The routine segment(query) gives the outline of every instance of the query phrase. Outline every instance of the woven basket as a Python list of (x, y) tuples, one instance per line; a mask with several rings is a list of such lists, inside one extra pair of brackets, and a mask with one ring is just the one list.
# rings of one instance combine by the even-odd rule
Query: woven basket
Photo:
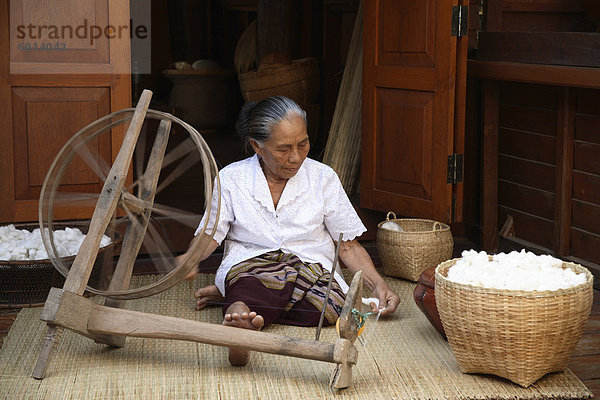
[[(17, 308), (37, 306), (42, 306), (46, 300), (50, 287), (62, 287), (65, 279), (49, 259), (37, 260), (11, 261), (0, 260), (0, 308)], [(121, 237), (116, 233), (112, 243), (99, 250), (95, 266), (99, 266), (104, 262), (104, 257), (111, 249), (115, 250), (120, 245)], [(99, 288), (106, 286), (106, 282), (101, 281), (107, 277), (103, 276), (101, 268), (94, 267), (90, 280), (90, 285)], [(16, 229), (26, 229), (30, 231), (39, 228), (39, 224), (15, 224)], [(63, 229), (67, 227), (76, 227), (83, 231), (83, 227), (71, 224), (71, 225), (54, 224), (54, 229)], [(65, 265), (69, 268), (76, 256), (62, 258)]]
[[(402, 278), (416, 282), (423, 271), (430, 267), (435, 266), (451, 258), (454, 244), (452, 234), (448, 225), (427, 219), (396, 219), (395, 213), (388, 212), (386, 220), (378, 224), (378, 228), (376, 240), (376, 245), (383, 264), (383, 271), (385, 275)], [(394, 231), (381, 227), (384, 223), (392, 220), (401, 227), (404, 231)], [(390, 215), (394, 216), (390, 220)]]
[(435, 281), (435, 296), (439, 314), (450, 345), (463, 373), (493, 374), (505, 378), (526, 388), (548, 373), (563, 371), (581, 336), (592, 306), (593, 288), (593, 277), (587, 269), (574, 263), (563, 263), (563, 267), (588, 276), (586, 282), (576, 287), (554, 291), (519, 291), (484, 288), (452, 282), (447, 279), (448, 269), (457, 262), (455, 258), (441, 264), (436, 268)]
[(240, 89), (246, 101), (259, 101), (270, 96), (281, 95), (285, 96), (293, 100), (301, 106), (309, 104), (315, 104), (319, 102), (319, 72), (317, 60), (313, 58), (293, 60), (290, 64), (276, 66), (272, 68), (251, 71), (239, 74)]

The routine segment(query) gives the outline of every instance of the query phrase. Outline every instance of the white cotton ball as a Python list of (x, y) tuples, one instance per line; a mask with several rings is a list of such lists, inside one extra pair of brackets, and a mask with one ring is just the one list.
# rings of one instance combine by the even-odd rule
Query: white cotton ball
[[(39, 227), (30, 232), (24, 229), (22, 230), (16, 229), (13, 224), (5, 226), (0, 226), (0, 260), (10, 261), (17, 260), (32, 260), (47, 259), (48, 255), (43, 244)], [(77, 254), (85, 236), (78, 228), (67, 228), (63, 230), (57, 230), (53, 231), (54, 241), (58, 257), (62, 257), (71, 256)], [(104, 234), (101, 240), (101, 248), (111, 243), (111, 239)]]
[(583, 274), (579, 274), (568, 268), (562, 269), (562, 261), (549, 255), (538, 256), (533, 253), (523, 250), (519, 252), (514, 251), (508, 254), (500, 253), (493, 256), (491, 261), (485, 252), (477, 252), (472, 250), (462, 252), (462, 257), (448, 271), (447, 276), (449, 280), (460, 283), (490, 288), (527, 291), (539, 291), (564, 289), (585, 283), (587, 277)]
[(394, 231), (403, 231), (403, 228), (399, 226), (396, 222), (392, 221), (387, 221), (381, 225), (382, 228)]

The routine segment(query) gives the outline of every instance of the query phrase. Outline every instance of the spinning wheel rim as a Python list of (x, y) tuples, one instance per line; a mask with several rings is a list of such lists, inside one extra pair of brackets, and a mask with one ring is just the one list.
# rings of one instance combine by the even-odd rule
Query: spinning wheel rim
[[(55, 158), (45, 177), (41, 190), (38, 210), (40, 230), (44, 246), (53, 265), (66, 278), (70, 270), (63, 263), (57, 252), (53, 234), (53, 214), (55, 197), (62, 178), (74, 155), (78, 146), (84, 145), (107, 130), (132, 120), (135, 109), (131, 108), (117, 111), (94, 121), (80, 130), (64, 145)], [(209, 235), (204, 235), (198, 240), (193, 242), (181, 263), (154, 283), (144, 287), (115, 291), (97, 289), (86, 285), (86, 290), (92, 293), (120, 300), (140, 298), (154, 295), (170, 288), (184, 279), (195, 266), (192, 262), (192, 254), (203, 252), (215, 235), (217, 223), (211, 229)], [(212, 207), (213, 178), (216, 184), (219, 195), (217, 199), (217, 222), (219, 217), (220, 205), (220, 185), (217, 164), (205, 140), (196, 129), (184, 121), (168, 113), (155, 110), (148, 109), (144, 119), (164, 120), (173, 122), (183, 127), (196, 146), (202, 163), (204, 174), (204, 193), (206, 201), (205, 214), (210, 215)], [(202, 232), (206, 232), (208, 217), (202, 228)]]

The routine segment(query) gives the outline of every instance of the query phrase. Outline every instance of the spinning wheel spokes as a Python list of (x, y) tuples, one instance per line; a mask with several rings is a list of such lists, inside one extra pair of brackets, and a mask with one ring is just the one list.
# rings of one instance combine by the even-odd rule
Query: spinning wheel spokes
[(171, 184), (179, 177), (188, 170), (199, 161), (199, 155), (196, 153), (191, 153), (182, 160), (182, 161), (160, 184), (157, 189), (157, 193), (162, 192), (165, 188)]
[(110, 166), (108, 164), (103, 158), (91, 153), (93, 152), (88, 148), (88, 143), (82, 143), (74, 148), (74, 149), (91, 169), (102, 181), (106, 181), (107, 176), (110, 170)]
[[(181, 142), (175, 148), (170, 150), (164, 157), (161, 169), (164, 169), (181, 158), (191, 153), (195, 154), (194, 158), (196, 162), (199, 160), (198, 154), (193, 152), (197, 151), (196, 145), (190, 137)], [(139, 186), (143, 177), (143, 167), (144, 157), (143, 150), (145, 147), (145, 135), (140, 136), (140, 143), (136, 150), (136, 163), (137, 179), (125, 189), (128, 191)], [(188, 170), (193, 164), (180, 172), (182, 173)], [(157, 194), (161, 190), (156, 190)]]
[(190, 228), (195, 228), (198, 226), (197, 215), (188, 211), (165, 205), (156, 203), (152, 205), (151, 209), (154, 214), (177, 218), (179, 222)]
[(165, 241), (158, 232), (153, 224), (148, 224), (147, 233), (144, 237), (143, 245), (150, 256), (151, 254), (151, 260), (158, 273), (168, 273), (174, 264), (175, 255), (169, 250), (169, 247)]
[[(152, 153), (148, 154), (146, 147), (147, 135), (142, 132), (133, 152), (135, 172), (134, 176), (128, 175), (129, 184), (123, 183), (123, 189), (117, 200), (117, 213), (104, 233), (111, 236), (114, 227), (123, 239), (128, 226), (137, 220), (137, 229), (143, 231), (142, 238), (147, 236), (142, 251), (166, 274), (159, 281), (147, 288), (123, 288), (117, 289), (100, 286), (98, 281), (85, 287), (90, 292), (123, 299), (142, 297), (167, 289), (177, 283), (188, 272), (175, 272), (176, 268), (192, 269), (184, 265), (175, 265), (172, 246), (160, 225), (181, 226), (183, 230), (196, 227), (201, 217), (199, 213), (164, 204), (154, 203), (154, 196), (169, 185), (200, 160), (204, 171), (204, 196), (210, 211), (213, 179), (217, 170), (216, 163), (202, 137), (194, 128), (170, 114), (148, 110), (144, 119), (161, 121), (153, 146)], [(98, 149), (102, 146), (102, 134), (131, 121), (135, 115), (130, 109), (120, 111), (100, 119), (81, 130), (68, 142), (57, 156), (44, 182), (40, 199), (40, 222), (44, 244), (49, 250), (49, 257), (60, 272), (66, 276), (70, 268), (58, 252), (53, 229), (55, 220), (76, 219), (83, 232), (90, 227), (94, 206), (100, 197), (99, 187), (106, 182), (108, 160), (89, 143), (98, 143)], [(87, 175), (97, 177), (95, 184), (76, 182), (79, 190), (84, 186), (91, 190), (81, 193), (75, 192), (72, 185), (64, 188), (63, 181), (68, 180), (72, 166), (87, 166), (92, 172)], [(167, 150), (171, 122), (179, 129), (175, 134), (182, 143), (176, 143)], [(162, 128), (163, 132), (163, 149), (158, 162), (152, 162)], [(133, 250), (137, 257), (140, 246)], [(197, 245), (205, 247), (207, 243), (198, 242)], [(156, 217), (149, 218), (154, 212)], [(152, 181), (154, 185), (147, 186)]]

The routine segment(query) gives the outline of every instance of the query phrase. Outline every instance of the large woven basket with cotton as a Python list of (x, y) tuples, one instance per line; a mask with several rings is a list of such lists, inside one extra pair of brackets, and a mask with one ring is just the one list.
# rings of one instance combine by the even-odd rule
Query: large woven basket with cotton
[(382, 262), (384, 275), (397, 277), (417, 282), (422, 272), (430, 267), (435, 266), (452, 257), (454, 243), (452, 234), (449, 225), (432, 220), (405, 218), (397, 219), (395, 213), (387, 212), (386, 221), (379, 223), (376, 239), (376, 245)]
[[(65, 279), (48, 258), (27, 260), (3, 260), (0, 254), (0, 309), (7, 308), (20, 308), (43, 305), (51, 287), (62, 287)], [(117, 252), (122, 240), (121, 234), (115, 233), (112, 238), (112, 242), (100, 249), (90, 279), (91, 285), (95, 287), (105, 287), (108, 283), (108, 275), (103, 274), (111, 272), (100, 267), (112, 267), (112, 256)], [(63, 230), (67, 228), (75, 228), (82, 229), (87, 232), (86, 227), (79, 224), (53, 224), (55, 230)], [(14, 224), (14, 229), (33, 231), (40, 226), (35, 223)], [(60, 258), (69, 269), (76, 255)]]
[(565, 370), (569, 359), (580, 339), (591, 310), (593, 294), (593, 277), (587, 269), (577, 264), (562, 262), (562, 269), (570, 269), (579, 274), (584, 274), (584, 283), (566, 289), (535, 291), (496, 289), (458, 283), (448, 279), (448, 271), (459, 259), (453, 259), (440, 264), (435, 271), (435, 295), (438, 311), (448, 340), (462, 372), (492, 374), (505, 378), (527, 388), (546, 374)]

